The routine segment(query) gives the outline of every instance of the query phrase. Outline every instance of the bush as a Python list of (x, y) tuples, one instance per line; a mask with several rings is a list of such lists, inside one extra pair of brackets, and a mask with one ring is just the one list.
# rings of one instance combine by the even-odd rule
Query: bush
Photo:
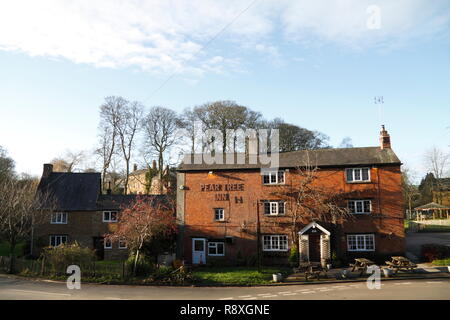
[(297, 246), (292, 246), (290, 250), (290, 254), (288, 258), (289, 263), (291, 267), (298, 266), (299, 260), (299, 254)]
[(440, 260), (450, 258), (450, 248), (449, 246), (434, 244), (426, 244), (421, 246), (421, 253), (422, 259), (423, 259), (428, 262), (432, 262), (434, 260)]
[(91, 266), (96, 258), (95, 254), (93, 250), (85, 247), (82, 247), (76, 242), (72, 244), (62, 244), (56, 247), (48, 247), (44, 249), (41, 256), (44, 260), (47, 265), (49, 265), (52, 273), (57, 275), (66, 273), (66, 268), (70, 265), (74, 264), (80, 266)]
[(140, 253), (136, 266), (136, 270), (134, 274), (135, 255), (134, 254), (130, 254), (130, 255), (126, 261), (125, 264), (126, 270), (127, 268), (127, 273), (131, 275), (142, 276), (147, 276), (151, 274), (155, 270), (155, 266), (153, 262), (144, 255)]

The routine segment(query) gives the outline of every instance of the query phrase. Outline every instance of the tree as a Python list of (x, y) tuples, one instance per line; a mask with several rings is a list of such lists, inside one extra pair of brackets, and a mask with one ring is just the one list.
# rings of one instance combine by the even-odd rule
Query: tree
[(402, 191), (406, 206), (409, 213), (411, 215), (412, 210), (414, 202), (417, 201), (420, 195), (418, 188), (413, 182), (414, 178), (414, 175), (412, 171), (406, 167), (402, 167)]
[(142, 123), (144, 129), (145, 139), (145, 144), (150, 151), (157, 156), (158, 162), (159, 177), (162, 182), (165, 155), (176, 142), (178, 137), (176, 133), (180, 125), (180, 120), (174, 111), (163, 107), (152, 107)]
[(349, 137), (344, 137), (339, 146), (339, 148), (353, 148), (353, 143), (351, 138)]
[[(228, 150), (237, 151), (237, 138), (235, 135), (230, 137), (228, 133), (241, 129), (254, 129), (263, 116), (258, 112), (253, 111), (246, 107), (237, 104), (233, 101), (215, 101), (217, 102), (208, 103), (194, 108), (193, 112), (202, 123), (206, 129), (215, 129), (220, 131), (222, 143), (222, 151), (225, 152)], [(227, 144), (232, 140), (232, 146)], [(206, 142), (211, 144), (211, 141)]]
[[(18, 242), (29, 237), (34, 225), (42, 222), (46, 215), (45, 213), (55, 207), (50, 195), (44, 192), (37, 193), (38, 180), (26, 178), (19, 179), (13, 178), (9, 178), (0, 181), (0, 237), (6, 240), (10, 246), (10, 265), (9, 272), (14, 273), (14, 268), (15, 258), (14, 251)], [(41, 205), (45, 203), (45, 208)]]
[(81, 165), (85, 159), (85, 155), (83, 151), (73, 151), (67, 150), (63, 156), (55, 158), (51, 161), (55, 172), (68, 172), (68, 173), (82, 170), (81, 169)]
[(327, 142), (329, 137), (322, 133), (315, 131), (311, 131), (307, 129), (292, 124), (286, 123), (281, 118), (277, 118), (269, 122), (269, 126), (273, 129), (279, 129), (279, 144), (280, 152), (286, 152), (302, 150), (307, 150), (325, 148), (329, 147)]
[(427, 151), (424, 156), (424, 161), (427, 168), (433, 175), (435, 179), (436, 186), (436, 190), (437, 199), (436, 199), (438, 203), (442, 204), (442, 195), (441, 191), (443, 190), (442, 178), (444, 178), (448, 173), (448, 168), (450, 159), (450, 155), (437, 147), (433, 147), (433, 148)]
[(113, 158), (117, 153), (117, 147), (118, 125), (120, 117), (120, 111), (128, 102), (121, 97), (110, 96), (105, 98), (105, 102), (100, 107), (100, 111), (99, 138), (98, 147), (95, 152), (101, 158), (102, 166), (102, 187), (105, 188), (105, 181), (107, 172), (111, 165)]
[(292, 244), (298, 247), (299, 240), (298, 235), (299, 228), (313, 221), (318, 221), (335, 225), (342, 224), (352, 216), (344, 204), (346, 195), (341, 190), (337, 190), (332, 186), (324, 185), (320, 184), (319, 168), (312, 164), (307, 154), (305, 162), (292, 171), (292, 183), (287, 185), (276, 187), (272, 194), (281, 200), (285, 201), (288, 209), (285, 214), (285, 218), (274, 223), (289, 229), (291, 233)]
[(138, 197), (120, 211), (116, 230), (113, 233), (105, 235), (105, 238), (111, 241), (125, 241), (130, 251), (134, 253), (135, 258), (134, 265), (134, 270), (136, 270), (136, 266), (141, 252), (145, 245), (151, 246), (152, 242), (162, 238), (170, 237), (177, 232), (174, 214), (174, 207), (173, 203), (160, 197)]
[(14, 160), (7, 155), (7, 151), (3, 148), (0, 145), (0, 181), (7, 178), (11, 178), (14, 174), (14, 169), (15, 167)]
[(128, 184), (130, 172), (130, 162), (132, 155), (133, 150), (135, 143), (135, 139), (137, 135), (143, 115), (143, 107), (140, 103), (136, 102), (126, 103), (120, 107), (118, 112), (119, 118), (117, 125), (117, 131), (119, 142), (120, 149), (125, 163), (125, 170), (124, 193), (127, 194), (128, 192)]
[(190, 143), (190, 153), (194, 154), (197, 150), (197, 145), (199, 141), (199, 137), (201, 133), (200, 131), (201, 129), (197, 125), (200, 121), (194, 112), (190, 108), (186, 108), (183, 112), (180, 118), (180, 127), (186, 131), (186, 135)]

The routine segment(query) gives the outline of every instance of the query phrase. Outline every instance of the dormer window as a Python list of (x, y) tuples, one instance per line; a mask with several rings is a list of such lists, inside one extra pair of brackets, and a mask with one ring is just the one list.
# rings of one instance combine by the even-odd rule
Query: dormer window
[(370, 180), (370, 169), (368, 168), (347, 168), (346, 171), (346, 181), (349, 182), (369, 182)]
[(267, 185), (274, 184), (284, 184), (285, 180), (285, 172), (283, 171), (271, 171), (267, 172), (264, 172), (263, 175), (263, 184)]

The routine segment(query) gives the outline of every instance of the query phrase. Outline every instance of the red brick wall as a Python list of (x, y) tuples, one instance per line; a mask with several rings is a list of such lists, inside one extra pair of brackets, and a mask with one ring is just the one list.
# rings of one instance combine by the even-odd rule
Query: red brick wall
[[(213, 176), (205, 172), (187, 172), (185, 176), (184, 227), (184, 258), (190, 263), (192, 255), (192, 237), (201, 237), (222, 239), (227, 236), (235, 237), (235, 244), (226, 244), (224, 261), (234, 263), (238, 250), (245, 258), (256, 254), (256, 241), (257, 200), (276, 200), (272, 193), (282, 187), (263, 185), (259, 170), (256, 171), (232, 171), (214, 172)], [(376, 233), (376, 253), (404, 252), (404, 232), (403, 227), (402, 196), (400, 186), (401, 175), (399, 166), (384, 166), (370, 169), (371, 181), (368, 183), (345, 183), (345, 168), (322, 168), (317, 172), (318, 178), (316, 183), (322, 187), (330, 188), (337, 192), (348, 194), (349, 198), (357, 199), (370, 198), (372, 202), (372, 213), (368, 215), (356, 215), (342, 226), (342, 234), (335, 238), (340, 243), (339, 248), (342, 252), (346, 252), (346, 233)], [(289, 221), (289, 205), (287, 205), (286, 217), (264, 216), (262, 204), (260, 210), (260, 216), (261, 234), (288, 234), (292, 240), (289, 229), (279, 227), (274, 222)], [(224, 186), (226, 184), (244, 184), (244, 191), (201, 191), (201, 184), (216, 184)], [(225, 209), (225, 222), (215, 222), (213, 209), (219, 207)], [(295, 174), (292, 168), (285, 176), (285, 185), (295, 183), (291, 179), (298, 179), (299, 175)], [(217, 193), (229, 193), (229, 201), (219, 201), (215, 198)], [(236, 202), (234, 197), (242, 198), (243, 203)], [(276, 254), (286, 257), (287, 253)], [(245, 225), (245, 230), (241, 230), (241, 225)]]

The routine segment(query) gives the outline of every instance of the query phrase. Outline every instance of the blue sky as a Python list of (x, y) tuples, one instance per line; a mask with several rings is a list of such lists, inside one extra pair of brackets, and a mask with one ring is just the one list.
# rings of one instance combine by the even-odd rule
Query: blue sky
[[(143, 102), (147, 107), (158, 105), (169, 107), (177, 111), (209, 101), (229, 99), (261, 112), (267, 118), (281, 117), (288, 121), (329, 135), (331, 144), (337, 146), (346, 135), (352, 138), (354, 146), (377, 146), (380, 125), (384, 123), (391, 136), (393, 148), (402, 161), (421, 175), (426, 171), (422, 161), (424, 152), (434, 146), (450, 151), (450, 7), (447, 1), (402, 0), (398, 1), (279, 1), (265, 0), (247, 1), (107, 1), (41, 1), (37, 4), (32, 1), (3, 1), (0, 5), (0, 143), (16, 161), (18, 171), (39, 175), (43, 164), (68, 150), (92, 150), (96, 142), (99, 107), (105, 96), (116, 95)], [(365, 11), (371, 5), (378, 5), (380, 20), (380, 29), (369, 29), (366, 22), (374, 13)], [(384, 96), (380, 118), (374, 96)]]

